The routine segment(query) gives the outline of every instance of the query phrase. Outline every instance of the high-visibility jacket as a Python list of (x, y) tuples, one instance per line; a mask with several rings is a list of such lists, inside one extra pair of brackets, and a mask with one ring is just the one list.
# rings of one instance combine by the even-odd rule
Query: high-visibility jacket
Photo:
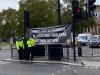
[(36, 44), (35, 43), (34, 39), (30, 38), (31, 39), (27, 40), (27, 43), (28, 47), (32, 47)]
[(32, 46), (35, 46), (35, 39), (34, 38), (30, 38)]
[(20, 47), (24, 49), (24, 45), (23, 41), (16, 41), (16, 47), (18, 51)]

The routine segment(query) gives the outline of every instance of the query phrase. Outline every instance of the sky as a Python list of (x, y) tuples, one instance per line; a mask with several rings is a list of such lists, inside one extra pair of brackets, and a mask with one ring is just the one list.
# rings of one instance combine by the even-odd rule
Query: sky
[(13, 8), (18, 10), (18, 1), (20, 0), (0, 0), (0, 11), (4, 10), (2, 9), (7, 9), (9, 7)]
[(96, 0), (96, 4), (100, 5), (100, 0)]
[[(4, 10), (2, 9), (7, 9), (9, 7), (13, 8), (18, 10), (18, 1), (21, 1), (19, 0), (0, 0), (0, 11)], [(96, 3), (94, 3), (100, 5), (100, 0), (96, 0)]]

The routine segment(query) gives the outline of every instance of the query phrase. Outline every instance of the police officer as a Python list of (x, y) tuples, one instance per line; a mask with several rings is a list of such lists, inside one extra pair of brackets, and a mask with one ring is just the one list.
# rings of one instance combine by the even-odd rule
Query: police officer
[(23, 51), (24, 47), (23, 40), (19, 39), (16, 41), (16, 47), (18, 51), (19, 60), (22, 60), (23, 58)]
[(30, 38), (32, 46), (31, 53), (31, 61), (33, 61), (34, 52), (35, 46), (35, 40), (32, 35)]
[(27, 53), (27, 60), (29, 60), (33, 61), (33, 53), (34, 49), (33, 51), (35, 45), (35, 41), (33, 37), (30, 37), (27, 41), (28, 48)]

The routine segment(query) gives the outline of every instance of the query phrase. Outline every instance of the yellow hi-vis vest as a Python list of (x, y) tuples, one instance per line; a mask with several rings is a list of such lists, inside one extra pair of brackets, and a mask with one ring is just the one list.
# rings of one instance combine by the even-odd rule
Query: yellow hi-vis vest
[(35, 39), (34, 38), (30, 38), (32, 46), (35, 46)]
[(24, 46), (23, 41), (16, 41), (16, 47), (18, 51), (20, 47), (24, 49)]
[(27, 42), (28, 47), (32, 47), (33, 45), (33, 43), (31, 39), (30, 38)]

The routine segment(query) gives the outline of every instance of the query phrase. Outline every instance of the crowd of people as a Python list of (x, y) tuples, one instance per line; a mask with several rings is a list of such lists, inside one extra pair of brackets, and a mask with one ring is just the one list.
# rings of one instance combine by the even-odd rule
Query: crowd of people
[(27, 60), (33, 61), (33, 59), (34, 53), (33, 55), (34, 51), (33, 53), (35, 45), (35, 41), (33, 37), (31, 36), (26, 42), (26, 46), (24, 40), (20, 38), (19, 37), (16, 41), (16, 47), (18, 51), (18, 54), (19, 60), (26, 60), (29, 61)]

